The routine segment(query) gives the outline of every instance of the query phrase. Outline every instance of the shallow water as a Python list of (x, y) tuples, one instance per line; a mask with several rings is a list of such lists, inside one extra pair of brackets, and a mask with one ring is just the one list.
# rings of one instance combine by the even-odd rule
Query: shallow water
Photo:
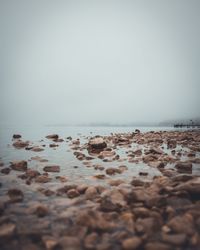
[[(91, 184), (99, 183), (106, 184), (105, 180), (95, 179), (93, 176), (97, 174), (105, 174), (105, 171), (96, 170), (92, 167), (86, 167), (83, 162), (76, 159), (70, 147), (71, 142), (65, 139), (70, 136), (74, 139), (80, 138), (81, 143), (87, 142), (89, 136), (102, 135), (109, 135), (112, 133), (120, 133), (135, 132), (136, 127), (72, 127), (56, 126), (52, 127), (48, 126), (37, 126), (15, 127), (11, 126), (9, 127), (0, 127), (0, 160), (3, 161), (5, 166), (9, 166), (10, 161), (17, 160), (28, 160), (28, 166), (41, 172), (42, 172), (44, 165), (54, 164), (59, 165), (61, 170), (60, 173), (50, 173), (50, 176), (54, 177), (59, 176), (64, 176), (68, 178), (68, 182), (84, 183)], [(104, 162), (100, 159), (97, 158), (92, 160), (92, 164), (99, 164), (104, 167), (117, 167), (121, 165), (126, 165), (129, 169), (121, 174), (117, 174), (111, 178), (114, 179), (125, 179), (130, 182), (133, 177), (138, 177), (140, 171), (148, 172), (148, 176), (144, 179), (151, 179), (153, 176), (162, 175), (158, 169), (150, 167), (143, 163), (136, 164), (127, 162), (127, 156), (126, 151), (131, 150), (135, 150), (139, 148), (143, 149), (143, 145), (135, 145), (133, 144), (131, 148), (118, 147), (116, 151), (120, 156), (121, 162)], [(18, 133), (22, 135), (22, 139), (26, 141), (27, 140), (31, 142), (36, 146), (40, 146), (45, 145), (44, 151), (38, 152), (22, 149), (15, 149), (12, 145), (12, 138), (13, 134), (18, 134)], [(55, 148), (50, 148), (49, 145), (53, 142), (45, 138), (46, 135), (55, 133), (57, 134), (65, 141), (57, 144), (60, 146)], [(137, 127), (141, 132), (154, 131), (166, 131), (175, 130), (173, 127)], [(2, 182), (6, 181), (15, 184), (20, 180), (15, 177), (21, 173), (12, 171), (12, 175), (4, 176), (4, 181), (1, 177)], [(44, 186), (52, 188), (62, 185), (58, 179), (54, 178), (50, 183), (43, 184)], [(31, 158), (38, 156), (49, 161), (47, 162), (40, 162)], [(198, 174), (199, 170), (199, 166), (197, 166), (194, 173)], [(183, 129), (176, 129), (176, 130), (183, 131)], [(105, 178), (109, 181), (109, 176)], [(34, 184), (36, 188), (38, 184)]]

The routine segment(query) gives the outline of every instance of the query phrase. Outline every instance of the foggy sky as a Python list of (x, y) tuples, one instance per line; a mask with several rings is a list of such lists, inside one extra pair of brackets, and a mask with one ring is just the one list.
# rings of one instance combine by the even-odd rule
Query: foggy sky
[(0, 117), (1, 123), (24, 123), (45, 124), (66, 123), (70, 124), (96, 122), (126, 123), (131, 122), (157, 122), (170, 119), (191, 118), (200, 116), (200, 14), (200, 0), (134, 0), (130, 1), (88, 0), (72, 1), (62, 0), (0, 0)]

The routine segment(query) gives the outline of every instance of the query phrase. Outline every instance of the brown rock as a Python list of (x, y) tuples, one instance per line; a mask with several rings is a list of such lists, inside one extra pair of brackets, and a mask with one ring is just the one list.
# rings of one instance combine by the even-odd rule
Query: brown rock
[(42, 183), (46, 183), (52, 180), (51, 179), (51, 178), (45, 175), (41, 175), (37, 177), (36, 176), (35, 182)]
[(181, 163), (177, 163), (175, 166), (176, 169), (180, 172), (192, 172), (192, 163), (191, 163), (179, 162)]
[(9, 189), (7, 195), (8, 193), (9, 198), (10, 196), (10, 201), (13, 202), (20, 202), (22, 201), (24, 196), (22, 191), (18, 189)]
[(60, 166), (56, 165), (51, 165), (53, 166), (46, 166), (42, 169), (46, 172), (60, 172)]
[(95, 249), (97, 242), (98, 238), (98, 234), (94, 232), (92, 233), (91, 233), (85, 237), (84, 241), (84, 245), (86, 249)]
[(38, 205), (36, 208), (34, 213), (39, 217), (43, 217), (47, 215), (48, 214), (48, 210), (47, 206), (40, 204), (42, 205)]
[(91, 200), (97, 197), (98, 193), (96, 188), (92, 186), (91, 186), (87, 188), (85, 192), (86, 199)]
[(47, 250), (51, 250), (55, 249), (58, 245), (58, 242), (54, 237), (46, 235), (42, 237), (42, 240)]
[(60, 137), (56, 134), (50, 134), (52, 135), (47, 135), (46, 138), (49, 139), (58, 139)]
[(13, 236), (16, 230), (16, 225), (12, 223), (6, 223), (8, 224), (4, 224), (0, 226), (0, 238), (8, 237)]
[(90, 139), (88, 143), (88, 150), (97, 150), (102, 151), (105, 147), (106, 149), (107, 145), (103, 138), (101, 137), (96, 137), (91, 139)]
[(184, 234), (169, 234), (163, 233), (162, 236), (162, 240), (167, 243), (178, 246), (181, 245), (185, 244), (185, 243), (187, 239), (186, 235)]
[(133, 237), (126, 239), (122, 242), (122, 248), (125, 250), (129, 250), (138, 249), (138, 247), (142, 244), (142, 240), (138, 237), (137, 236), (133, 236)]
[(84, 194), (88, 187), (87, 185), (83, 184), (81, 186), (80, 184), (77, 188), (77, 190), (80, 194)]
[(27, 142), (19, 140), (15, 142), (14, 141), (13, 146), (18, 149), (19, 149), (27, 147), (29, 144), (29, 142), (25, 141)]
[(44, 149), (36, 146), (37, 147), (33, 147), (31, 150), (31, 151), (38, 152), (44, 151)]
[(59, 244), (62, 248), (62, 250), (79, 250), (81, 249), (80, 240), (77, 236), (64, 236), (60, 238), (58, 242)]
[(19, 171), (26, 171), (27, 169), (27, 161), (21, 160), (23, 161), (15, 161), (11, 162), (11, 163), (10, 167), (14, 170)]
[(187, 214), (186, 214), (182, 216), (177, 216), (171, 219), (167, 224), (168, 227), (174, 232), (178, 234), (184, 233), (182, 234), (192, 235), (194, 233), (194, 229), (193, 218), (191, 215)]
[(11, 170), (9, 167), (7, 167), (2, 169), (1, 168), (1, 173), (5, 174), (9, 174)]
[(79, 192), (75, 189), (71, 189), (67, 192), (67, 196), (70, 198), (74, 198), (80, 196)]
[(117, 173), (120, 174), (122, 171), (120, 169), (116, 168), (107, 168), (106, 170), (106, 174), (111, 175), (113, 175)]
[(108, 190), (103, 192), (101, 195), (102, 199), (101, 200), (100, 206), (101, 210), (107, 212), (116, 211), (120, 211), (120, 210), (125, 208), (126, 204), (126, 202), (123, 195), (118, 189), (114, 188), (112, 190)]

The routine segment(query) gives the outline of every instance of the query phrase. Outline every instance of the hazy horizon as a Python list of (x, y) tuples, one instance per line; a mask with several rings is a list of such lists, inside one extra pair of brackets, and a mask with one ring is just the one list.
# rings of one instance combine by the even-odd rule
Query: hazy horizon
[(52, 0), (36, 0), (32, 1), (18, 0), (0, 0), (0, 29), (1, 33), (0, 50), (0, 124), (82, 124), (101, 123), (118, 124), (141, 123), (158, 123), (169, 120), (192, 119), (200, 117), (200, 85), (199, 81), (200, 77), (200, 1), (196, 0), (142, 0), (108, 1)]

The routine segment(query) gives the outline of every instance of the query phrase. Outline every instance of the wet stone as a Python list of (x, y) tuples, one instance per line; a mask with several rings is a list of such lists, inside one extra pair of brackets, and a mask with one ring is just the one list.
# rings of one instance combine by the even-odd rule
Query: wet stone
[(9, 197), (11, 202), (19, 202), (23, 201), (24, 196), (22, 191), (18, 189), (9, 189), (7, 194), (8, 194)]
[(12, 161), (10, 166), (13, 170), (20, 171), (26, 171), (27, 169), (27, 161), (21, 160), (23, 161)]
[(42, 169), (46, 172), (60, 172), (60, 166), (56, 165), (51, 165), (53, 166), (46, 166)]

